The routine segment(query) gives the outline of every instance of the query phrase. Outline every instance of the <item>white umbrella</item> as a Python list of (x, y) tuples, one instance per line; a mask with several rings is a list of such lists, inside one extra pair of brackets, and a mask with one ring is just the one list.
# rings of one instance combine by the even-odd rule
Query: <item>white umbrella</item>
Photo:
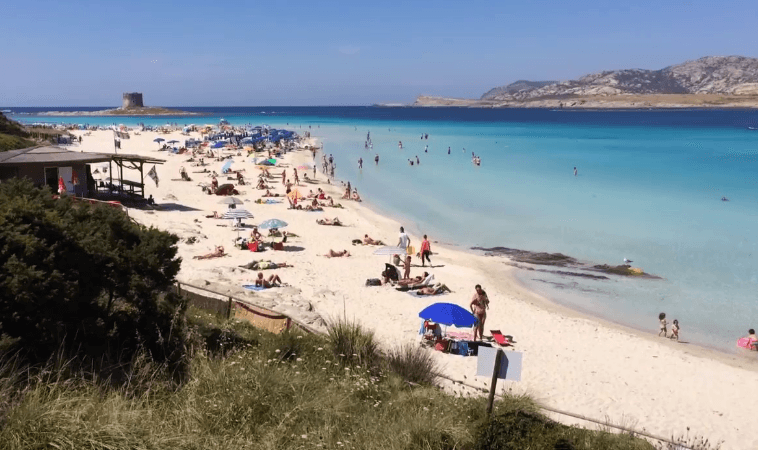
[(235, 197), (226, 197), (219, 201), (220, 204), (234, 205), (243, 204), (243, 201)]
[(406, 249), (400, 247), (390, 246), (386, 246), (377, 249), (373, 253), (373, 255), (387, 256), (391, 256), (396, 254), (401, 255), (406, 255)]
[(222, 216), (223, 219), (238, 219), (253, 218), (254, 216), (248, 211), (239, 207), (238, 209), (230, 209), (225, 212)]

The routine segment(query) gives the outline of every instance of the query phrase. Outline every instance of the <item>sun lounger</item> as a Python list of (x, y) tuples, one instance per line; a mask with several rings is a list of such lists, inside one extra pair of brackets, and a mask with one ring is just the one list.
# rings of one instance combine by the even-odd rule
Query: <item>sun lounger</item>
[(504, 346), (508, 346), (512, 345), (508, 339), (502, 334), (500, 330), (490, 330), (490, 334), (491, 333), (493, 338), (499, 345)]

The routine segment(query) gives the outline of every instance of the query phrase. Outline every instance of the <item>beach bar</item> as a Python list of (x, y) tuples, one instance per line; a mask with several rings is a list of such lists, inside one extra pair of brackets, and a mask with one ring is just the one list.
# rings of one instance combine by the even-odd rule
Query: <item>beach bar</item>
[[(95, 197), (99, 195), (124, 195), (144, 198), (144, 164), (163, 164), (165, 160), (154, 158), (148, 158), (136, 155), (78, 152), (55, 146), (36, 146), (28, 148), (0, 153), (0, 181), (16, 177), (30, 179), (37, 186), (49, 186), (54, 192), (58, 191), (60, 178), (62, 178), (68, 193), (80, 197)], [(93, 177), (91, 164), (108, 163), (110, 170), (108, 182), (100, 181), (99, 185)], [(139, 170), (139, 181), (124, 180), (124, 168)], [(112, 169), (114, 162), (118, 170), (116, 180)]]

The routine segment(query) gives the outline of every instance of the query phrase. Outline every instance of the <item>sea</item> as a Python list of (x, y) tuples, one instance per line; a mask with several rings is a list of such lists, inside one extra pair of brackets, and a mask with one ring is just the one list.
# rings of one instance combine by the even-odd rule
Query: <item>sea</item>
[[(657, 279), (608, 275), (608, 279), (596, 279), (558, 273), (557, 267), (535, 267), (542, 271), (516, 270), (518, 279), (529, 288), (562, 305), (650, 333), (658, 333), (658, 314), (665, 311), (668, 321), (679, 320), (683, 341), (734, 354), (736, 339), (758, 325), (758, 110), (574, 110), (369, 107), (174, 107), (208, 114), (196, 117), (160, 117), (38, 116), (41, 111), (78, 111), (86, 108), (10, 108), (10, 117), (18, 121), (90, 124), (217, 124), (222, 117), (234, 125), (253, 124), (310, 132), (324, 143), (324, 152), (335, 157), (337, 179), (351, 182), (371, 207), (402, 222), (413, 233), (469, 251), (473, 247), (504, 247), (535, 252), (561, 253), (577, 259), (587, 267), (600, 264), (621, 265), (625, 258)], [(481, 165), (472, 164), (472, 153), (481, 158)], [(365, 148), (369, 132), (373, 148)]]

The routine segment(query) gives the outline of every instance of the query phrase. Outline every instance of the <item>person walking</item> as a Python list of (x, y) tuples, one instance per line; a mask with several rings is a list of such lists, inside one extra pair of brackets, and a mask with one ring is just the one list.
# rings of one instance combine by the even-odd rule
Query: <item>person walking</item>
[(362, 168), (363, 161), (361, 156), (358, 161), (359, 169), (363, 169)]
[(409, 236), (405, 233), (404, 228), (405, 227), (400, 227), (399, 241), (398, 242), (397, 247), (404, 249), (407, 249), (410, 245), (410, 240)]
[(430, 264), (432, 267), (432, 263), (429, 257), (431, 253), (430, 244), (427, 238), (427, 235), (424, 234), (422, 243), (420, 249), (420, 256), (423, 268), (425, 265), (425, 258)]

